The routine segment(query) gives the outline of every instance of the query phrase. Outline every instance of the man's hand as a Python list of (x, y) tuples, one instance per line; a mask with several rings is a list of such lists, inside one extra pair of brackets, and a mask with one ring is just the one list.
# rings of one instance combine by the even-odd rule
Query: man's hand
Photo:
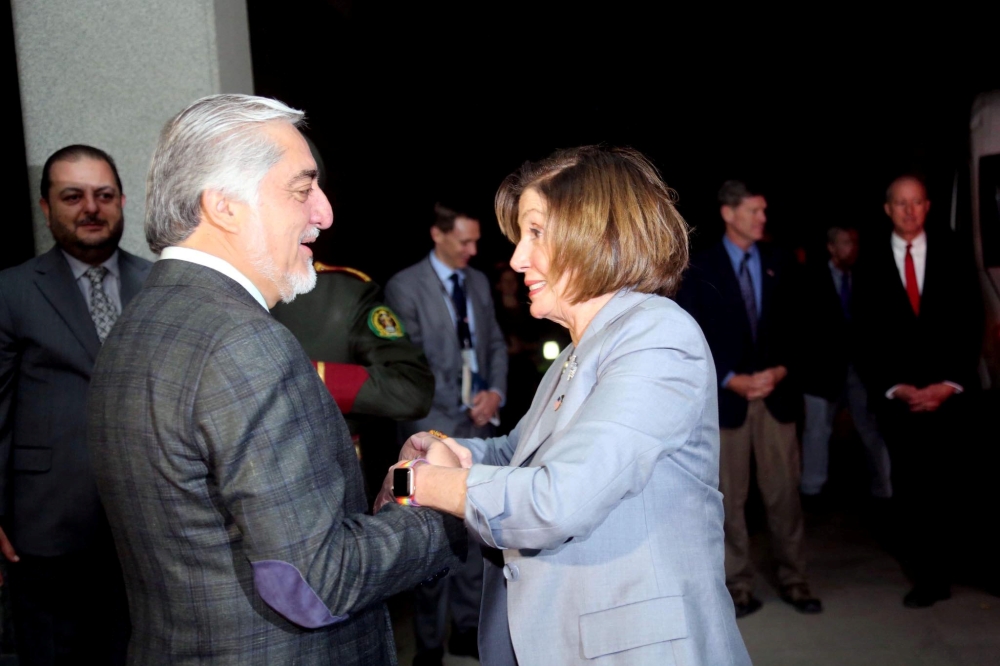
[(473, 405), (468, 411), (469, 418), (474, 422), (477, 427), (481, 427), (485, 426), (496, 412), (499, 406), (501, 398), (499, 394), (494, 391), (487, 390), (477, 393), (473, 398)]
[[(471, 451), (450, 437), (438, 438), (426, 432), (420, 432), (411, 436), (401, 449), (399, 460), (403, 461), (423, 457), (436, 464), (446, 466), (460, 466), (468, 469), (473, 463)], [(457, 458), (458, 464), (436, 461), (441, 459), (442, 452), (434, 451), (435, 460), (431, 460), (431, 448), (436, 443), (442, 444)]]
[(735, 374), (725, 386), (748, 400), (760, 399), (765, 398), (773, 391), (777, 384), (787, 376), (787, 369), (783, 366), (776, 366), (751, 374)]
[(890, 396), (890, 399), (895, 400), (900, 400), (906, 403), (912, 407), (913, 403), (918, 392), (918, 390), (915, 386), (907, 384), (900, 384), (895, 387)]
[(935, 411), (951, 396), (957, 391), (953, 386), (943, 383), (936, 383), (928, 386), (922, 389), (916, 389), (908, 402), (910, 407), (911, 412), (931, 412)]
[[(19, 562), (19, 557), (2, 528), (0, 528), (0, 551), (7, 560), (11, 562)], [(3, 580), (2, 574), (0, 574), (0, 586), (2, 586), (4, 581)]]

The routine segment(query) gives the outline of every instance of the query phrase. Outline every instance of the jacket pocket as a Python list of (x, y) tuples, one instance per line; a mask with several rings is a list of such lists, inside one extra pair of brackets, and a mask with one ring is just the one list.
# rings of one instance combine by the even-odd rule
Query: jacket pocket
[(51, 469), (52, 457), (52, 449), (47, 447), (43, 448), (39, 447), (13, 447), (13, 455), (12, 464), (14, 471), (42, 472), (46, 472)]
[(585, 614), (580, 616), (580, 626), (581, 646), (585, 657), (593, 658), (656, 643), (687, 637), (688, 631), (683, 601), (683, 596), (666, 596)]

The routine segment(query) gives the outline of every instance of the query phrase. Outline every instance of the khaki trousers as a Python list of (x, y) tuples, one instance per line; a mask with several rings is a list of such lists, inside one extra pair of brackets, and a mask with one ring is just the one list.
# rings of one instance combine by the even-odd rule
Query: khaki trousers
[(745, 517), (745, 506), (749, 490), (751, 452), (755, 460), (757, 481), (766, 513), (768, 531), (779, 583), (783, 587), (806, 583), (804, 559), (802, 549), (804, 530), (799, 491), (801, 468), (795, 423), (780, 423), (768, 411), (762, 399), (749, 401), (747, 417), (741, 428), (721, 429), (720, 483), (725, 513), (725, 569), (727, 586), (733, 595), (742, 592), (753, 592), (753, 568), (749, 551), (749, 540)]

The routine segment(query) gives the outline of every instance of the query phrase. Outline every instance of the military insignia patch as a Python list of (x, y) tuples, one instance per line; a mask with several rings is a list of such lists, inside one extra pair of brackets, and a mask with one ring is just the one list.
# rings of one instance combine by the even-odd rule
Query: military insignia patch
[(368, 326), (376, 336), (386, 339), (397, 339), (403, 337), (404, 331), (401, 321), (399, 319), (391, 309), (385, 306), (379, 306), (372, 309), (368, 316)]

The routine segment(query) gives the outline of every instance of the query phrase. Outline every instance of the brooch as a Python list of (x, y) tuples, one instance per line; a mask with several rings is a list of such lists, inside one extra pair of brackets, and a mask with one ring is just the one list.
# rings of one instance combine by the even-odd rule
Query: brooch
[(568, 358), (563, 367), (563, 370), (566, 374), (567, 382), (573, 378), (578, 367), (575, 353)]

